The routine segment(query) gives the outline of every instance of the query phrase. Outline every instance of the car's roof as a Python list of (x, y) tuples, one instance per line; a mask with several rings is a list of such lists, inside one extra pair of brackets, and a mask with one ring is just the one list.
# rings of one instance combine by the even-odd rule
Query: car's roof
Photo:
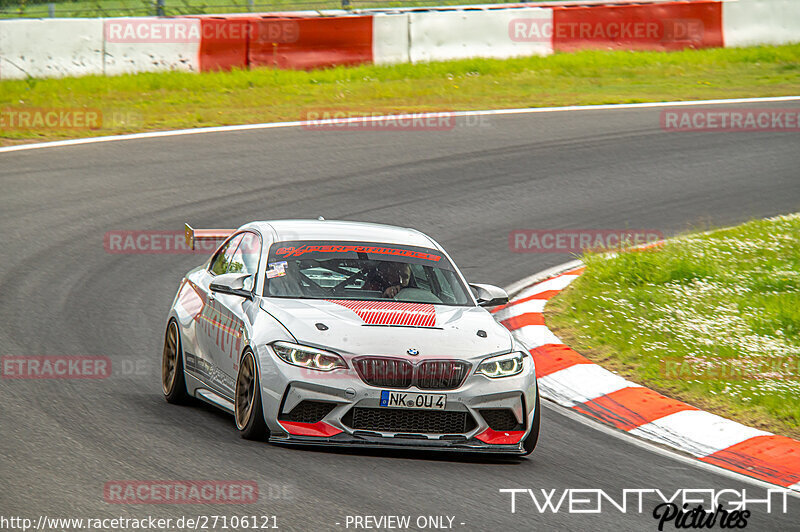
[(241, 228), (254, 228), (263, 233), (272, 234), (275, 242), (286, 241), (304, 241), (309, 240), (370, 242), (405, 245), (433, 248), (438, 248), (435, 242), (428, 236), (414, 229), (373, 223), (332, 220), (277, 220), (252, 222)]

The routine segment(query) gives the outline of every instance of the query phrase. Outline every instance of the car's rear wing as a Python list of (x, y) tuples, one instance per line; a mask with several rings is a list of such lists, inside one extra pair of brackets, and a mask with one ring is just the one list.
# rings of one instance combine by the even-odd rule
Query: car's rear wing
[(187, 246), (194, 250), (196, 242), (208, 240), (222, 240), (228, 237), (234, 233), (236, 229), (197, 229), (193, 228), (187, 223), (185, 223), (185, 238)]

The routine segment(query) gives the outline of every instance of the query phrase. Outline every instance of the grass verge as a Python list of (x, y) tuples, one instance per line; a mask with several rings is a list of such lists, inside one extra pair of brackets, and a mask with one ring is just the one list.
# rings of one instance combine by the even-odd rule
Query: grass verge
[(587, 357), (633, 381), (712, 412), (780, 434), (800, 438), (800, 213), (701, 234), (688, 235), (667, 242), (662, 248), (619, 254), (613, 257), (590, 253), (585, 256), (586, 272), (567, 289), (552, 300), (545, 311), (547, 323), (562, 340)]
[[(304, 119), (306, 110), (333, 109), (367, 113), (552, 106), (790, 95), (797, 94), (800, 83), (800, 44), (775, 47), (692, 50), (668, 53), (657, 52), (595, 51), (501, 60), (477, 59), (411, 65), (343, 67), (309, 72), (267, 69), (197, 74), (175, 72), (134, 74), (112, 77), (92, 76), (77, 78), (0, 81), (0, 144), (182, 128)], [(102, 126), (95, 128), (22, 127), (11, 123), (12, 114), (31, 109), (66, 109), (99, 109), (102, 113)]]

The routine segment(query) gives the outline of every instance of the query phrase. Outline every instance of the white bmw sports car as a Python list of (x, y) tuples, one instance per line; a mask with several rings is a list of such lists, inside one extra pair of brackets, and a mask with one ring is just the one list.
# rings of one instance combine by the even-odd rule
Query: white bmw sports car
[(468, 284), (445, 251), (434, 240), (417, 230), (367, 223), (315, 220), (283, 220), (249, 223), (236, 230), (196, 230), (186, 225), (187, 241), (192, 247), (202, 239), (226, 239), (210, 259), (184, 276), (168, 315), (162, 365), (162, 387), (167, 402), (180, 404), (197, 397), (232, 413), (242, 437), (284, 443), (437, 449), (528, 455), (538, 440), (540, 414), (534, 362), (527, 349), (484, 309), (508, 302), (508, 295), (496, 286)]

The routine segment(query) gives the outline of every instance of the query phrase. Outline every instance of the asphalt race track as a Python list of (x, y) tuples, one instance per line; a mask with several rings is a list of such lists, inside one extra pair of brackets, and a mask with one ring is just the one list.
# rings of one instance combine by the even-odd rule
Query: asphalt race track
[[(104, 233), (113, 230), (180, 230), (185, 221), (197, 227), (236, 227), (250, 220), (317, 217), (380, 222), (415, 227), (433, 236), (448, 250), (470, 281), (505, 285), (572, 258), (565, 254), (511, 253), (507, 236), (513, 229), (657, 229), (668, 235), (690, 228), (725, 225), (800, 210), (800, 153), (797, 133), (667, 133), (659, 127), (659, 108), (482, 117), (448, 131), (314, 131), (300, 128), (206, 134), (86, 145), (0, 154), (2, 261), (0, 265), (0, 355), (105, 355), (113, 360), (111, 377), (97, 380), (0, 380), (0, 515), (30, 517), (172, 517), (206, 515), (274, 515), (281, 530), (345, 530), (347, 515), (453, 516), (454, 530), (656, 530), (652, 503), (622, 512), (607, 504), (601, 514), (537, 511), (529, 499), (519, 499), (514, 514), (503, 488), (599, 489), (619, 499), (623, 489), (746, 489), (763, 498), (763, 488), (645, 449), (570, 418), (549, 405), (544, 409), (539, 447), (528, 460), (407, 452), (298, 449), (240, 440), (231, 417), (206, 406), (178, 407), (166, 404), (160, 390), (160, 362), (165, 316), (181, 275), (206, 257), (187, 254), (111, 254), (103, 246)], [(117, 480), (209, 480), (255, 480), (261, 499), (252, 505), (114, 505), (104, 501), (104, 483)], [(788, 513), (756, 505), (747, 524), (750, 530), (797, 530), (800, 501), (790, 499)], [(763, 108), (800, 108), (798, 103), (760, 104)]]

